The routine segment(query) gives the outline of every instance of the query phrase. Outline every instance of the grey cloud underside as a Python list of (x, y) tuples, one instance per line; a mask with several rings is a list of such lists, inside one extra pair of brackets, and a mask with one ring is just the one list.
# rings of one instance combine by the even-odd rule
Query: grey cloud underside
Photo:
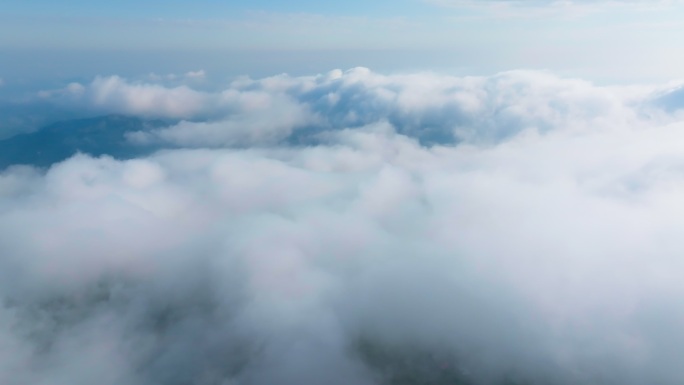
[[(684, 352), (681, 230), (684, 220), (684, 131), (677, 87), (601, 87), (544, 73), (512, 72), (485, 78), (457, 78), (427, 74), (385, 76), (363, 69), (317, 76), (237, 80), (227, 90), (211, 92), (153, 86), (112, 78), (45, 94), (46, 100), (65, 108), (120, 115), (64, 122), (10, 142), (25, 148), (61, 142), (65, 151), (49, 161), (19, 154), (40, 167), (10, 165), (0, 175), (0, 384), (105, 385), (436, 384), (677, 385), (684, 381), (680, 358)], [(449, 138), (429, 140), (420, 135), (430, 127)], [(79, 149), (81, 153), (52, 164)]]

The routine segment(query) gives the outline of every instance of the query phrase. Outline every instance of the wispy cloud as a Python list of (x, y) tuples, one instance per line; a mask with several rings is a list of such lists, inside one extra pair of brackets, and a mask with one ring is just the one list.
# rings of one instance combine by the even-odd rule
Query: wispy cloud
[(200, 70), (186, 72), (184, 75), (185, 78), (192, 79), (196, 79), (200, 80), (205, 79), (206, 75), (206, 73), (204, 70), (200, 69)]
[(425, 0), (429, 3), (440, 7), (468, 9), (484, 11), (489, 15), (499, 17), (532, 18), (558, 16), (574, 18), (605, 12), (623, 11), (638, 12), (644, 12), (663, 11), (682, 4), (679, 0), (664, 0), (658, 1), (634, 0), (525, 0)]

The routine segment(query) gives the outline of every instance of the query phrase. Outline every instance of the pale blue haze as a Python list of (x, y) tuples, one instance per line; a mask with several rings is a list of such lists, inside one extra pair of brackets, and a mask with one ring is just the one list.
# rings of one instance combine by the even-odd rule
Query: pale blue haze
[(297, 75), (362, 66), (386, 72), (434, 71), (459, 75), (487, 75), (512, 69), (548, 70), (564, 76), (576, 76), (607, 84), (660, 81), (684, 78), (684, 56), (679, 48), (684, 31), (684, 5), (679, 1), (570, 1), (422, 0), (325, 2), (321, 1), (178, 1), (92, 1), (2, 0), (0, 18), (0, 73), (5, 89), (22, 83), (60, 79), (64, 80), (114, 74), (135, 78), (151, 72), (182, 72), (204, 69), (211, 75), (227, 78), (243, 75), (264, 76), (286, 72)]

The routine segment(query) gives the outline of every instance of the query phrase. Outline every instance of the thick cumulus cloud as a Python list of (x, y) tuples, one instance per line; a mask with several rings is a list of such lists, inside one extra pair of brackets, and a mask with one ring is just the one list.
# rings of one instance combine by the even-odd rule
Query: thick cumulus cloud
[[(77, 155), (44, 171), (17, 165), (0, 173), (0, 345), (0, 381), (4, 384), (297, 384), (681, 384), (684, 378), (678, 358), (684, 354), (682, 260), (684, 249), (679, 229), (684, 225), (684, 123), (676, 109), (662, 108), (660, 100), (678, 88), (608, 87), (531, 72), (512, 72), (485, 78), (456, 78), (425, 74), (387, 76), (359, 69), (317, 76), (238, 80), (222, 93), (201, 93), (223, 112), (204, 122), (186, 121), (162, 130), (134, 133), (130, 140), (170, 141), (174, 147), (143, 158), (124, 160)], [(146, 86), (130, 90), (131, 100), (145, 99)]]

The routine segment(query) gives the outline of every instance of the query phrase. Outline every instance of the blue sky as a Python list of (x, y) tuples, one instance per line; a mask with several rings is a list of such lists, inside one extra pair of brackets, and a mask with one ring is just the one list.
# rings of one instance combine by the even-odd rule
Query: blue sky
[[(187, 71), (202, 68), (228, 76), (246, 75), (259, 76), (284, 72), (292, 73), (323, 72), (331, 69), (364, 66), (389, 72), (427, 70), (460, 74), (489, 74), (512, 69), (538, 69), (605, 82), (625, 82), (660, 80), (684, 77), (684, 54), (680, 53), (679, 38), (684, 32), (684, 5), (678, 1), (607, 1), (420, 0), (323, 2), (319, 1), (162, 1), (158, 0), (99, 2), (77, 0), (61, 1), (32, 0), (16, 1), (0, 0), (0, 78), (51, 76), (71, 77), (113, 74), (132, 75), (157, 71)], [(36, 74), (38, 63), (55, 64)], [(92, 54), (109, 58), (101, 61), (92, 59)]]
[(82, 15), (91, 16), (126, 17), (136, 18), (143, 17), (168, 17), (177, 18), (198, 17), (202, 18), (239, 17), (251, 12), (289, 12), (312, 13), (327, 15), (357, 15), (384, 16), (388, 14), (405, 15), (416, 12), (421, 12), (433, 7), (420, 0), (375, 1), (371, 2), (355, 0), (343, 2), (326, 2), (309, 0), (279, 1), (267, 0), (237, 1), (201, 0), (192, 2), (177, 0), (164, 1), (158, 0), (145, 0), (141, 1), (125, 0), (114, 2), (73, 0), (56, 2), (43, 0), (29, 0), (21, 2), (7, 1), (0, 2), (8, 13), (35, 15), (39, 14), (69, 16)]

